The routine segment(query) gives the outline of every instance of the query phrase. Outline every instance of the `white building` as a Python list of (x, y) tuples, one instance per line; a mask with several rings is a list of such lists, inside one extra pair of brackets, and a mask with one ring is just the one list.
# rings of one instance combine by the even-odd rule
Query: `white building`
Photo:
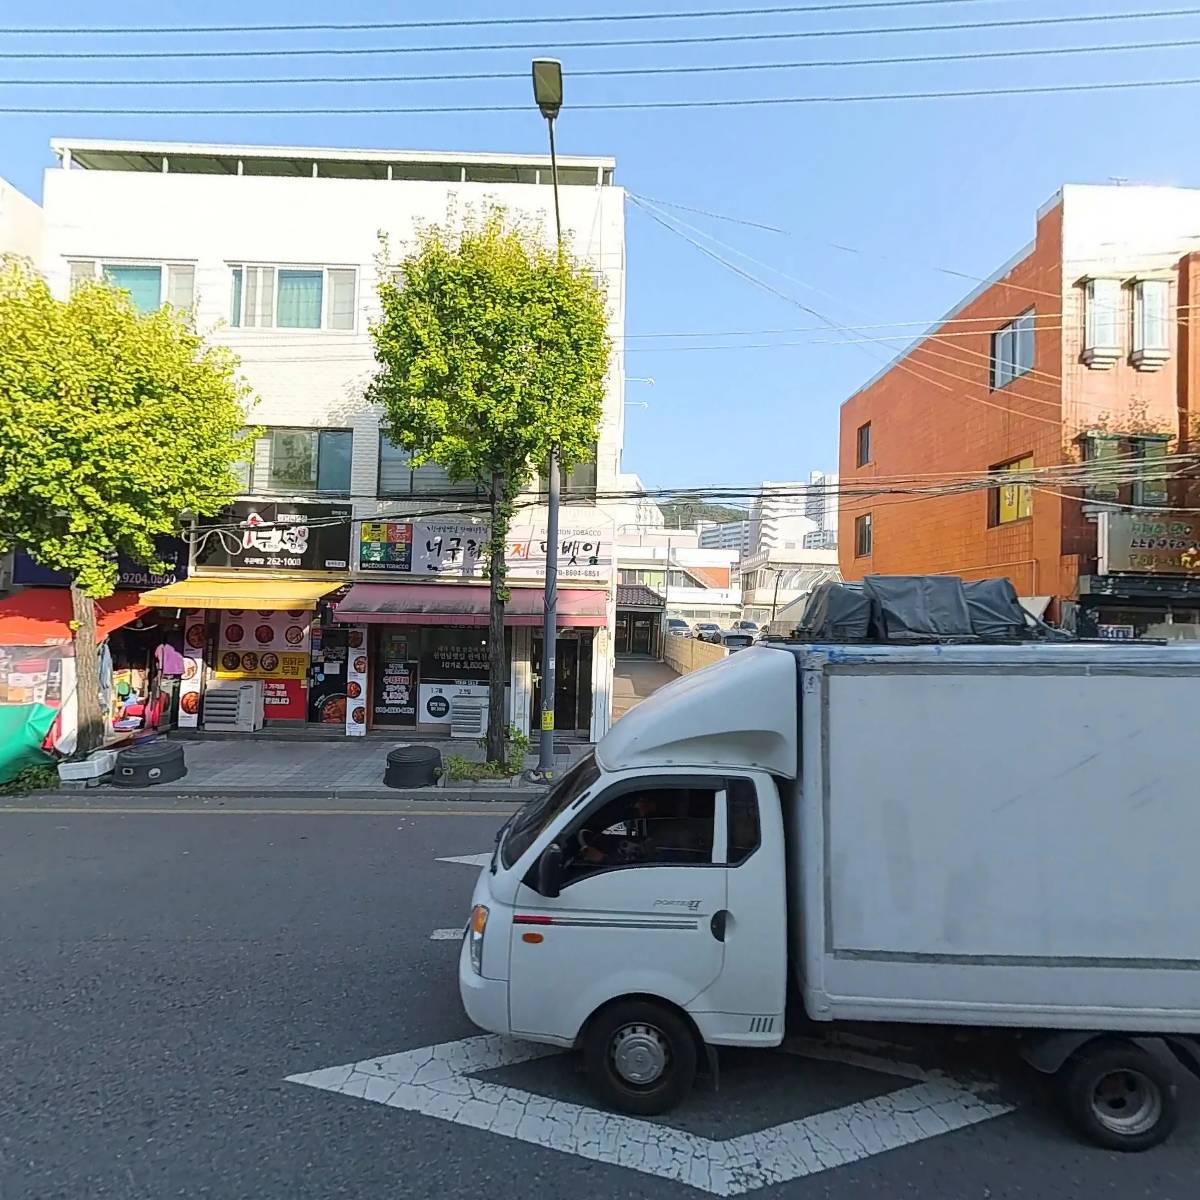
[(647, 545), (618, 544), (618, 583), (625, 586), (642, 585), (650, 588), (663, 598), (667, 617), (680, 617), (691, 622), (709, 620), (725, 624), (739, 616), (741, 608), (741, 583), (737, 568), (738, 555), (736, 551), (676, 545), (673, 538), (669, 544)]
[[(482, 536), (477, 505), (459, 505), (463, 489), (434, 467), (410, 468), (405, 454), (381, 436), (378, 412), (362, 397), (374, 365), (368, 323), (376, 315), (382, 232), (394, 262), (414, 247), (422, 223), (454, 223), (494, 205), (540, 227), (548, 245), (554, 242), (554, 214), (548, 158), (538, 156), (95, 141), (54, 141), (59, 164), (45, 173), (43, 269), (60, 296), (79, 278), (108, 277), (148, 310), (164, 302), (194, 308), (198, 328), (239, 355), (245, 377), (259, 400), (250, 419), (266, 428), (233, 518), (278, 523), (272, 533), (208, 539), (193, 554), (190, 579), (153, 602), (194, 612), (185, 621), (207, 690), (246, 675), (264, 679), (268, 718), (341, 722), (350, 734), (369, 729), (446, 733), (486, 685), (486, 585), (477, 551)], [(611, 363), (596, 460), (565, 481), (561, 528), (556, 726), (597, 740), (610, 724), (615, 518), (593, 498), (618, 487), (624, 416), (622, 356)], [(613, 183), (613, 158), (564, 156), (559, 158), (563, 223), (573, 251), (599, 274), (607, 289), (613, 342), (622, 346), (625, 299), (623, 191)], [(510, 546), (508, 711), (512, 724), (529, 731), (535, 723), (544, 566), (545, 509), (522, 510)], [(237, 652), (256, 618), (251, 611), (300, 614), (286, 628), (295, 654)], [(266, 638), (273, 618), (263, 617), (253, 632)]]
[(838, 488), (839, 476), (818, 471), (811, 471), (805, 503), (805, 515), (816, 524), (817, 528), (804, 535), (803, 547), (811, 549), (837, 548), (838, 500)]
[(770, 624), (785, 607), (808, 595), (818, 583), (841, 579), (836, 549), (817, 549), (790, 548), (759, 551), (743, 560), (741, 566), (743, 617), (763, 625)]
[(740, 556), (749, 553), (751, 548), (751, 528), (749, 519), (720, 523), (709, 521), (703, 521), (696, 523), (699, 534), (699, 545), (706, 548), (735, 549)]
[(43, 228), (43, 211), (39, 205), (5, 180), (0, 177), (0, 254), (12, 254), (28, 258), (36, 262), (40, 262)]

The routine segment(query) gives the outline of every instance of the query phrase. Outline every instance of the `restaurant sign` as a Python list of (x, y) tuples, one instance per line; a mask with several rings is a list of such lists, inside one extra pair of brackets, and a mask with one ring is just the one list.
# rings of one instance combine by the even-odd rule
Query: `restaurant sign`
[(1200, 575), (1200, 520), (1186, 514), (1145, 510), (1126, 513), (1106, 511), (1099, 513), (1099, 574), (1122, 573)]
[(343, 571), (348, 569), (352, 508), (349, 504), (301, 503), (266, 503), (239, 500), (223, 514), (198, 526), (196, 561), (198, 566), (286, 570), (291, 571)]

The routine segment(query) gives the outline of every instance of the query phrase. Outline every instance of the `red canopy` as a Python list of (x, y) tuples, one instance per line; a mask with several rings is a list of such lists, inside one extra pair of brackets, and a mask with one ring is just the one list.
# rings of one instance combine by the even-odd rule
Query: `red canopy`
[[(72, 640), (71, 622), (73, 618), (71, 596), (68, 589), (30, 587), (0, 601), (0, 646), (46, 646), (67, 643)], [(132, 591), (120, 591), (95, 602), (98, 638), (102, 639), (114, 630), (122, 627), (151, 610), (140, 603), (139, 593)]]
[[(335, 617), (339, 622), (485, 626), (489, 623), (489, 588), (460, 585), (395, 584), (355, 584), (336, 608)], [(556, 620), (560, 627), (602, 627), (606, 625), (607, 591), (598, 589), (559, 589)], [(505, 612), (505, 626), (541, 626), (543, 618), (543, 591), (539, 588), (513, 588)]]

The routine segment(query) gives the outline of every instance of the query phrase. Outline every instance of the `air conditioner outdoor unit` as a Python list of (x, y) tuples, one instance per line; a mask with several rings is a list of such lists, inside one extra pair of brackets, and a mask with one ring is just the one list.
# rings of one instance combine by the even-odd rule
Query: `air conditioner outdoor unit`
[(451, 738), (479, 738), (486, 735), (488, 724), (488, 697), (484, 696), (451, 696), (450, 706)]
[(252, 732), (262, 728), (263, 720), (263, 680), (232, 680), (216, 679), (209, 684), (203, 697), (202, 718), (203, 727), (208, 730), (234, 732)]

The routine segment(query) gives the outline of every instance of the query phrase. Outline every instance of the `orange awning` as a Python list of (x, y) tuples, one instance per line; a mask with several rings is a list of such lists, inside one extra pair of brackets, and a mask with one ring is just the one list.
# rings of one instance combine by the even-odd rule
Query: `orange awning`
[[(30, 587), (0, 601), (0, 646), (45, 646), (69, 643), (73, 636), (70, 626), (73, 616), (70, 591), (66, 588), (46, 588)], [(151, 610), (140, 601), (139, 593), (132, 591), (120, 591), (95, 602), (98, 640)]]

